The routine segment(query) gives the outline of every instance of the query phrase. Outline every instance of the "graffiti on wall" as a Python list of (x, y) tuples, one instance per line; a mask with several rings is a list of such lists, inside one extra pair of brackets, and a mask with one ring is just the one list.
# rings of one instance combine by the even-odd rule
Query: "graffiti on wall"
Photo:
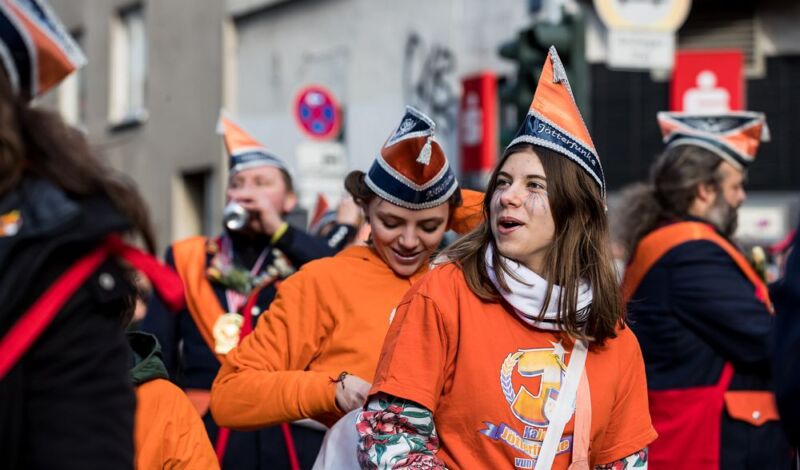
[(427, 45), (417, 33), (411, 32), (407, 38), (405, 48), (403, 74), (403, 88), (405, 101), (430, 115), (444, 133), (455, 128), (458, 102), (458, 98), (453, 86), (453, 77), (456, 63), (454, 54), (449, 48), (436, 44)]

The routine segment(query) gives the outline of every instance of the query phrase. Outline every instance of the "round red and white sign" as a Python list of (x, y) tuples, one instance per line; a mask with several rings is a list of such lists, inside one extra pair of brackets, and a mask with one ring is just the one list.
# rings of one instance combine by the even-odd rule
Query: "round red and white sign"
[(294, 112), (299, 126), (304, 133), (313, 138), (322, 140), (336, 138), (341, 128), (341, 114), (339, 106), (332, 93), (324, 87), (317, 85), (312, 85), (302, 89), (297, 95), (294, 104)]

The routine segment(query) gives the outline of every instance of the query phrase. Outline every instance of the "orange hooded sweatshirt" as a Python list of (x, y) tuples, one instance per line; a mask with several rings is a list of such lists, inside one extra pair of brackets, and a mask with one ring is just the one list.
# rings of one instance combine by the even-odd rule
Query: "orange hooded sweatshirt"
[[(335, 378), (344, 371), (370, 381), (373, 377), (394, 309), (406, 292), (429, 269), (426, 264), (411, 278), (401, 278), (369, 247), (357, 246), (346, 249), (334, 257), (312, 261), (282, 283), (267, 313), (261, 316), (255, 329), (235, 349), (228, 353), (213, 385), (211, 395), (211, 412), (218, 425), (238, 429), (252, 429), (311, 417), (330, 426), (343, 415), (335, 403)], [(482, 222), (480, 215), (483, 194), (462, 190), (464, 205), (453, 212), (450, 227), (460, 232), (467, 231)]]
[(182, 390), (167, 380), (167, 373), (160, 357), (160, 348), (154, 336), (139, 332), (132, 332), (127, 334), (131, 352), (132, 366), (130, 370), (130, 377), (135, 386), (137, 402), (134, 427), (135, 470), (148, 470), (175, 469), (181, 468), (204, 470), (216, 470), (220, 468), (218, 461), (210, 442), (201, 418)]
[(156, 470), (178, 468), (205, 470), (213, 470), (221, 468), (210, 442), (201, 418), (182, 390), (166, 379), (156, 379), (139, 385), (136, 389), (137, 404), (134, 431), (135, 453), (135, 470)]

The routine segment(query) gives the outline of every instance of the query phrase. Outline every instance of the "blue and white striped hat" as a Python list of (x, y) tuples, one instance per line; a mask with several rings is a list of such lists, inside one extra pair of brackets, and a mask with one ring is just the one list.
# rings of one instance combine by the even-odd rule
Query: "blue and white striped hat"
[(366, 175), (365, 182), (378, 196), (396, 205), (414, 210), (420, 210), (438, 206), (446, 202), (458, 188), (456, 177), (442, 149), (434, 139), (435, 125), (432, 119), (413, 107), (407, 106), (406, 111), (399, 125), (386, 142)]

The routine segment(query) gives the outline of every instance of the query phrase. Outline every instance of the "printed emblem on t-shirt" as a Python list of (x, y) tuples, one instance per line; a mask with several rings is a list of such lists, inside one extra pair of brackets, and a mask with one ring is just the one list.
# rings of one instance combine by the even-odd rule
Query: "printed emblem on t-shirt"
[[(515, 459), (515, 468), (532, 469), (538, 457), (566, 370), (565, 359), (567, 352), (559, 341), (551, 348), (521, 349), (509, 354), (502, 363), (500, 371), (500, 386), (513, 415), (519, 422), (506, 423), (502, 422), (497, 423), (485, 422), (486, 428), (478, 432), (493, 440), (511, 447), (523, 455)], [(572, 436), (564, 435), (558, 445), (557, 454), (569, 452), (572, 446)]]

